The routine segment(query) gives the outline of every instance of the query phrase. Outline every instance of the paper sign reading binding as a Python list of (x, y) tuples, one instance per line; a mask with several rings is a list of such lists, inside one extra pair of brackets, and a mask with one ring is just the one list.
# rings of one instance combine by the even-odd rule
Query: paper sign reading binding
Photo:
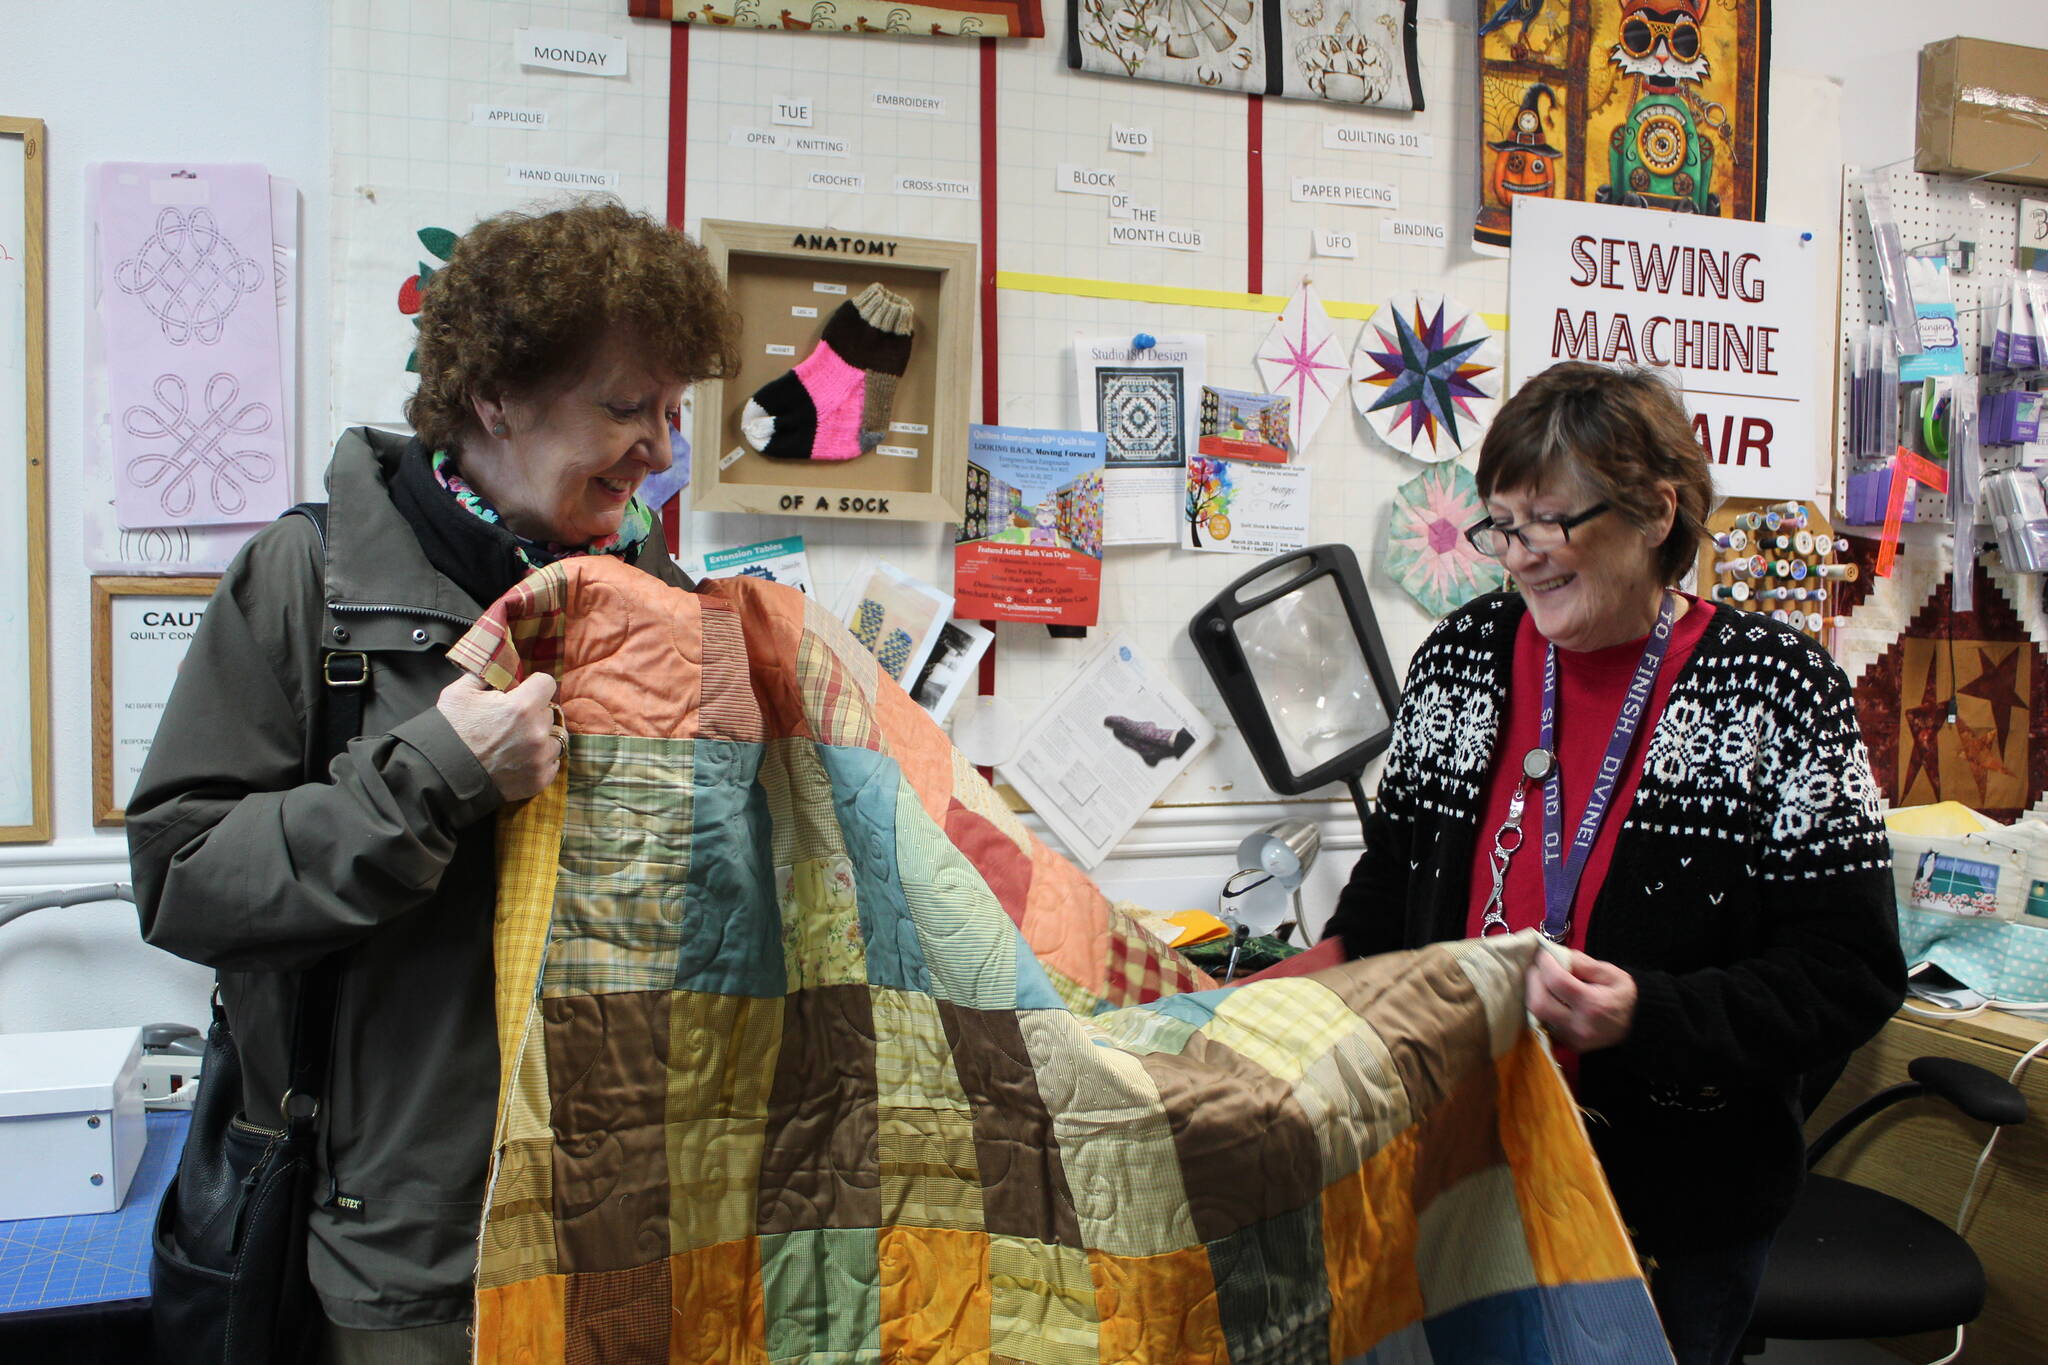
[(1379, 209), (1397, 209), (1399, 205), (1398, 189), (1391, 184), (1296, 177), (1292, 180), (1291, 199), (1298, 203), (1327, 203), (1345, 206)]
[(1449, 228), (1442, 223), (1402, 219), (1386, 219), (1379, 224), (1379, 241), (1384, 244), (1429, 245), (1447, 245), (1449, 241)]
[(514, 30), (515, 57), (521, 65), (600, 76), (621, 77), (627, 75), (627, 46), (624, 38), (576, 31), (532, 28)]

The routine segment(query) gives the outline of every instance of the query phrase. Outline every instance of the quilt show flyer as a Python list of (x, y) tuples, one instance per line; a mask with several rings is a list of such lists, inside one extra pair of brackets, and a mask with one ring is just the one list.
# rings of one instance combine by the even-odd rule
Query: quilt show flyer
[(1075, 350), (1082, 425), (1103, 433), (1104, 441), (1104, 545), (1171, 544), (1177, 540), (1175, 508), (1188, 457), (1195, 446), (1208, 339), (1199, 335), (1076, 338)]
[(1284, 464), (1291, 458), (1292, 399), (1280, 394), (1262, 394), (1204, 386), (1201, 392), (1201, 434), (1196, 446), (1199, 454)]
[(966, 515), (958, 527), (955, 550), (956, 615), (969, 619), (1030, 621), (1087, 627), (1096, 624), (1100, 599), (1104, 506), (1105, 435), (1095, 432), (976, 425), (970, 427)]
[(1198, 550), (1272, 555), (1306, 548), (1309, 510), (1309, 471), (1305, 465), (1278, 465), (1199, 455), (1190, 460), (1183, 505), (1188, 547)]

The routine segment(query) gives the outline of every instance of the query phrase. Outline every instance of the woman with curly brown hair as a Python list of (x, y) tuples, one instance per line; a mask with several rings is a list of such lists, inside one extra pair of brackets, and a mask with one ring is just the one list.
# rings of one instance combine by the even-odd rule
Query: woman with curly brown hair
[[(126, 819), (142, 926), (149, 942), (215, 968), (242, 1062), (240, 1119), (250, 1134), (280, 1126), (299, 975), (319, 963), (339, 964), (306, 1267), (326, 1320), (324, 1355), (336, 1361), (463, 1361), (498, 1068), (492, 1001), (493, 813), (548, 786), (567, 746), (551, 719), (552, 679), (538, 674), (507, 694), (488, 690), (443, 657), (483, 610), (531, 570), (568, 555), (608, 554), (686, 588), (637, 490), (672, 463), (671, 433), (688, 384), (733, 370), (737, 324), (705, 251), (660, 223), (602, 199), (539, 214), (505, 213), (473, 227), (425, 292), (410, 439), (363, 427), (345, 432), (332, 454), (324, 519), (288, 515), (255, 537), (223, 577), (187, 656)], [(360, 721), (334, 731), (336, 711), (360, 705)]]

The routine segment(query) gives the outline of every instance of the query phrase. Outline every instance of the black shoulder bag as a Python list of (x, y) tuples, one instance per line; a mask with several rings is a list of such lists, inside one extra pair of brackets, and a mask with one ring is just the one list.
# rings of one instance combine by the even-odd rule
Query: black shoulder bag
[[(152, 1245), (151, 1310), (158, 1359), (166, 1365), (267, 1365), (311, 1359), (321, 1315), (306, 1272), (308, 1221), (314, 1198), (315, 1147), (333, 1034), (341, 964), (338, 953), (298, 975), (288, 1086), (277, 1116), (241, 1116), (241, 1062), (216, 986), (199, 1087), (178, 1168), (157, 1212)], [(362, 653), (322, 651), (321, 742), (309, 780), (314, 780), (361, 730), (369, 663)], [(286, 513), (308, 516), (326, 542), (326, 505), (302, 503)]]

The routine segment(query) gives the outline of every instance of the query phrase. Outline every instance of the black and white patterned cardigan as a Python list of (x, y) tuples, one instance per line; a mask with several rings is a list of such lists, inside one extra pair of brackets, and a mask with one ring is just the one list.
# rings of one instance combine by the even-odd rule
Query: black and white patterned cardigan
[[(1881, 803), (1861, 738), (1848, 679), (1830, 657), (1795, 631), (1755, 614), (1697, 604), (1716, 612), (1640, 750), (1643, 772), (1587, 923), (1587, 952), (1631, 971), (1639, 990), (1635, 1021), (1624, 1043), (1582, 1059), (1579, 1098), (1599, 1119), (1591, 1129), (1626, 1218), (1656, 1245), (1700, 1247), (1738, 1239), (1776, 1225), (1800, 1180), (1800, 1077), (1834, 1068), (1897, 1008), (1904, 988)], [(1355, 957), (1465, 936), (1477, 819), (1501, 737), (1522, 598), (1494, 593), (1441, 621), (1412, 660), (1365, 848), (1327, 928)]]

